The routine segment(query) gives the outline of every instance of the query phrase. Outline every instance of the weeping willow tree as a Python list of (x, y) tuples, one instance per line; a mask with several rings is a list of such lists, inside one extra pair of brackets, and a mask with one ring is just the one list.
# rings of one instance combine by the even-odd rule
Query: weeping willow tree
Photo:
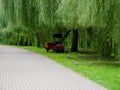
[(1, 5), (1, 12), (4, 18), (8, 23), (11, 22), (11, 23), (15, 22), (15, 16), (14, 18), (15, 15), (14, 2), (13, 0), (9, 1), (10, 0), (1, 0), (0, 5), (1, 3), (0, 7)]
[(35, 34), (36, 40), (36, 46), (39, 47), (40, 47), (40, 33), (41, 35), (39, 28), (40, 30), (39, 25), (39, 17), (40, 7), (39, 9), (37, 0), (32, 1), (34, 0), (28, 0), (30, 1), (23, 0), (22, 3), (23, 3), (22, 6), (22, 24), (26, 25), (24, 26), (27, 27), (29, 31), (27, 31), (31, 33), (29, 33), (30, 35)]
[(77, 12), (78, 2), (77, 1), (79, 0), (62, 0), (60, 5), (59, 6), (59, 7), (57, 11), (57, 15), (58, 13), (59, 19), (60, 17), (64, 25), (64, 28), (65, 26), (68, 30), (72, 30), (72, 35), (73, 33), (72, 38), (72, 42), (71, 51), (76, 52), (78, 51), (78, 19)]
[[(1, 0), (1, 9), (2, 15), (5, 20), (8, 24), (6, 31), (7, 29), (9, 33), (10, 31), (14, 33), (13, 35), (17, 36), (16, 35), (16, 30), (22, 29), (20, 31), (22, 34), (19, 33), (19, 38), (18, 42), (22, 44), (22, 43), (26, 43), (26, 45), (30, 45), (31, 41), (30, 38), (31, 40), (31, 35), (32, 37), (38, 27), (38, 13), (37, 15), (38, 10), (36, 9), (38, 9), (36, 4), (37, 4), (36, 0), (32, 1), (32, 0), (27, 1), (29, 0), (10, 0), (12, 1), (6, 0)], [(18, 29), (15, 28), (17, 27)], [(27, 40), (27, 44), (26, 42)], [(26, 32), (28, 33), (25, 33)]]
[(44, 25), (50, 28), (54, 28), (56, 23), (55, 22), (57, 18), (56, 17), (56, 13), (55, 13), (58, 8), (58, 6), (60, 2), (60, 0), (40, 0), (39, 5), (41, 9), (41, 12), (39, 14), (40, 18), (39, 16), (40, 24), (44, 26)]
[[(119, 29), (120, 23), (120, 16), (117, 15), (119, 15), (120, 5), (120, 1), (118, 0), (106, 0), (108, 1), (102, 0), (62, 0), (62, 1), (57, 12), (59, 17), (60, 17), (62, 21), (66, 27), (74, 29), (83, 27), (86, 28), (92, 27), (94, 29), (91, 31), (95, 33), (94, 38), (97, 38), (97, 43), (102, 42), (96, 47), (101, 49), (98, 49), (102, 52), (102, 56), (109, 57), (113, 54), (117, 55), (117, 50), (119, 49), (115, 49), (118, 47), (119, 40), (118, 37), (120, 33), (120, 27)], [(87, 37), (89, 36), (86, 33)], [(96, 42), (93, 43), (96, 44)]]
[(22, 26), (23, 27), (28, 28), (28, 32), (30, 35), (31, 37), (31, 33), (34, 34), (35, 34), (36, 39), (36, 43), (37, 47), (39, 47), (42, 45), (39, 43), (45, 43), (46, 39), (44, 38), (47, 37), (50, 33), (51, 31), (52, 33), (55, 28), (55, 23), (56, 19), (55, 12), (57, 10), (59, 3), (60, 0), (33, 0), (35, 1), (31, 0), (20, 0), (22, 1), (18, 3), (21, 3), (20, 7), (18, 7), (20, 11), (19, 13), (20, 17), (19, 15), (20, 19), (20, 22)]
[[(2, 19), (4, 22), (7, 22), (7, 24), (5, 25), (5, 27), (1, 28), (5, 30), (8, 31), (8, 28), (7, 27), (8, 27), (8, 25), (10, 26), (11, 29), (11, 26), (13, 26), (14, 23), (15, 23), (16, 20), (14, 16), (17, 16), (15, 15), (15, 8), (14, 7), (15, 4), (14, 4), (14, 1), (13, 0), (12, 1), (8, 1), (8, 0), (0, 0), (0, 12), (2, 17)], [(8, 37), (11, 38), (9, 37), (10, 35), (7, 36), (7, 39)], [(4, 31), (1, 32), (3, 34)], [(4, 37), (5, 35), (3, 35)], [(4, 28), (5, 28), (5, 29)], [(10, 31), (10, 30), (9, 30)], [(5, 33), (4, 33), (5, 34)], [(6, 33), (7, 34), (7, 33)]]
[[(18, 28), (21, 27), (21, 32), (27, 32), (25, 31), (23, 30), (28, 30), (29, 39), (33, 34), (34, 34), (36, 38), (36, 43), (38, 47), (42, 46), (40, 45), (40, 41), (45, 41), (47, 40), (43, 39), (45, 40), (42, 39), (45, 38), (45, 36), (48, 36), (49, 33), (53, 33), (56, 27), (56, 23), (55, 23), (57, 18), (56, 17), (55, 12), (57, 9), (60, 2), (60, 0), (11, 0), (13, 1), (5, 0), (1, 0), (0, 2), (1, 2), (3, 15), (6, 20), (6, 22), (7, 22), (13, 27), (19, 26), (18, 27)], [(21, 35), (19, 36), (21, 36), (21, 40), (18, 41), (24, 41)], [(24, 36), (26, 36), (25, 34), (27, 33), (24, 33)]]
[[(120, 38), (119, 40), (120, 28), (120, 14), (119, 16), (120, 10), (120, 0), (106, 0), (108, 1), (102, 0), (0, 0), (0, 8), (1, 18), (3, 22), (7, 22), (8, 23), (4, 23), (6, 32), (6, 34), (10, 34), (11, 38), (11, 42), (14, 42), (15, 45), (18, 40), (18, 42), (23, 44), (28, 43), (25, 45), (30, 45), (31, 41), (35, 41), (33, 37), (36, 37), (36, 43), (38, 47), (41, 47), (40, 43), (43, 43), (49, 39), (52, 33), (58, 31), (59, 28), (59, 32), (63, 33), (67, 32), (64, 30), (68, 30), (67, 35), (66, 33), (64, 37), (66, 37), (72, 30), (72, 40), (71, 51), (78, 51), (78, 43), (80, 47), (93, 48), (97, 50), (102, 53), (102, 56), (109, 57), (113, 55), (116, 56), (118, 53), (119, 47)], [(18, 39), (14, 40), (15, 37), (19, 37)], [(79, 44), (78, 42), (79, 39)]]
[[(120, 6), (119, 8), (120, 4), (120, 1), (118, 0), (110, 0), (104, 1), (106, 0), (102, 0), (96, 1), (98, 0), (92, 0), (91, 7), (90, 5), (91, 9), (90, 16), (91, 16), (90, 18), (90, 22), (89, 22), (92, 26), (96, 26), (97, 28), (101, 29), (102, 35), (101, 39), (102, 41), (101, 52), (102, 50), (102, 56), (109, 57), (113, 54), (112, 53), (115, 55), (117, 55), (117, 53), (116, 53), (118, 49), (116, 49), (118, 45), (119, 41), (118, 39), (117, 39), (120, 33), (120, 28), (117, 26), (120, 25), (120, 16), (118, 16), (119, 14)], [(117, 32), (119, 34), (114, 34)]]
[[(90, 8), (91, 4), (91, 0), (87, 1), (89, 0), (62, 0), (57, 11), (58, 16), (60, 17), (65, 27), (71, 30), (72, 30), (72, 42), (71, 51), (75, 52), (78, 51), (78, 44), (79, 44), (80, 47), (84, 48), (88, 48), (88, 45), (90, 48), (89, 42), (90, 44), (93, 38), (92, 35), (90, 35), (92, 31), (93, 32), (90, 28), (93, 27), (89, 24), (88, 23), (89, 19), (90, 21), (90, 17), (89, 13), (91, 9)], [(78, 38), (80, 42), (78, 43)]]
[(59, 4), (61, 0), (40, 0), (39, 7), (40, 5), (41, 10), (39, 14), (39, 23), (42, 30), (42, 31), (46, 32), (44, 34), (44, 36), (47, 36), (45, 37), (47, 42), (51, 37), (52, 34), (58, 31), (59, 30), (56, 30), (60, 28), (56, 26), (58, 25), (57, 22), (58, 19), (56, 15), (56, 11), (58, 8)]

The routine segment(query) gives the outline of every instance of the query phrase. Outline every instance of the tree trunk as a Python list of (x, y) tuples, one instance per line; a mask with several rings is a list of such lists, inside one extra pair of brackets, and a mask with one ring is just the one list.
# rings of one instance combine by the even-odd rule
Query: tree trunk
[(92, 45), (92, 41), (93, 33), (92, 29), (93, 31), (92, 27), (89, 27), (87, 30), (87, 48), (90, 49), (91, 49)]
[(72, 37), (72, 42), (71, 51), (74, 52), (78, 52), (78, 30), (76, 29), (72, 31), (73, 36)]
[(71, 31), (72, 30), (68, 30), (68, 32), (67, 30), (61, 40), (61, 43), (64, 42), (64, 41), (68, 36)]
[(111, 57), (112, 51), (112, 38), (110, 30), (107, 30), (104, 35), (103, 37), (103, 41), (102, 52), (102, 56), (105, 57)]
[(117, 57), (119, 54), (119, 44), (116, 42), (114, 42), (114, 57)]
[(42, 46), (40, 44), (40, 38), (39, 33), (36, 33), (36, 46), (38, 47)]

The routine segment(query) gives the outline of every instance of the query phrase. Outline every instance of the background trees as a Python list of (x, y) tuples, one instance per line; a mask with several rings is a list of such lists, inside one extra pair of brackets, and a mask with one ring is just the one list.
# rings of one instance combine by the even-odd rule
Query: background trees
[[(107, 57), (114, 56), (118, 55), (119, 51), (119, 45), (120, 39), (119, 41), (120, 27), (120, 1), (118, 0), (106, 0), (108, 1), (102, 0), (10, 0), (12, 1), (6, 0), (0, 0), (0, 26), (1, 32), (0, 30), (2, 41), (9, 43), (7, 44), (26, 45), (35, 45), (39, 47), (43, 47), (45, 42), (47, 41), (51, 41), (51, 34), (55, 33), (55, 32), (64, 34), (63, 35), (63, 39), (62, 40), (66, 47), (70, 46), (72, 51), (77, 52), (79, 48), (80, 49), (89, 50), (87, 49), (98, 51), (102, 56)], [(7, 37), (9, 37), (9, 41)]]

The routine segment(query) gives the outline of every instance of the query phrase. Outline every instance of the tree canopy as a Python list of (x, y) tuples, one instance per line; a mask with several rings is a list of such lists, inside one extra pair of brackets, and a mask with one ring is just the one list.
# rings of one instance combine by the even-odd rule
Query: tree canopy
[[(71, 45), (72, 51), (78, 51), (77, 49), (81, 48), (95, 50), (102, 54), (102, 56), (109, 57), (113, 55), (116, 56), (118, 55), (120, 46), (119, 44), (120, 40), (119, 38), (120, 32), (120, 0), (106, 0), (108, 1), (102, 0), (0, 0), (0, 30), (2, 40), (10, 44), (25, 45), (31, 45), (44, 46), (44, 43), (51, 40), (51, 34), (55, 32), (62, 33), (66, 39), (63, 43), (67, 45), (64, 46), (68, 47), (69, 43)], [(8, 42), (8, 36), (10, 40)]]

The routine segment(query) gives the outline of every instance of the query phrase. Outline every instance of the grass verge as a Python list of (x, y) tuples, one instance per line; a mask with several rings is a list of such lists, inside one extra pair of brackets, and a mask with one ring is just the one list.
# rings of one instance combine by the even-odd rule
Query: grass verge
[[(120, 61), (109, 60), (105, 60), (97, 57), (94, 55), (88, 55), (76, 53), (54, 53), (51, 51), (47, 53), (44, 48), (40, 49), (41, 48), (37, 48), (33, 46), (29, 47), (31, 46), (23, 47), (23, 46), (19, 48), (21, 48), (33, 51), (34, 52), (39, 53), (48, 57), (57, 62), (74, 71), (77, 72), (77, 73), (82, 75), (89, 79), (98, 83), (105, 87), (109, 90), (120, 90)], [(95, 58), (92, 58), (93, 57)]]

